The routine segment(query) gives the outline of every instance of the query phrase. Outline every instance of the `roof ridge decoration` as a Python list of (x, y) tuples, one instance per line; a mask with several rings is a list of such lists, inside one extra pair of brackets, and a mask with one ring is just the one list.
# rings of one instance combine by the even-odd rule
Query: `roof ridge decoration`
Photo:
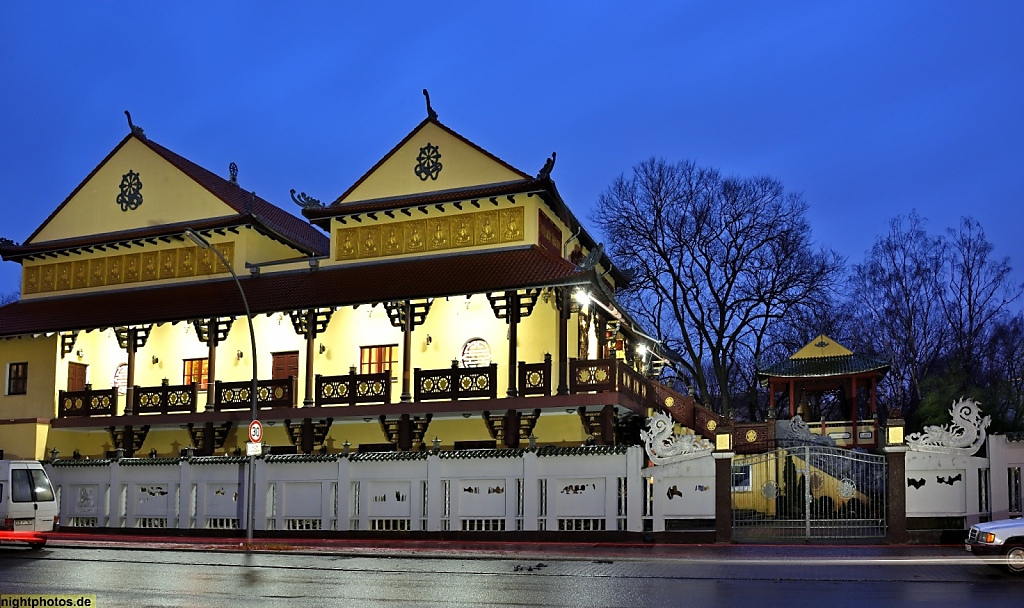
[(424, 95), (427, 101), (428, 116), (415, 127), (400, 141), (393, 147), (378, 161), (332, 202), (326, 206), (335, 208), (343, 206), (350, 195), (389, 160), (418, 133), (429, 124), (433, 124), (457, 140), (496, 163), (506, 170), (512, 172), (520, 179), (525, 181), (534, 179), (532, 176), (517, 168), (463, 136), (438, 120), (437, 113), (432, 108), (427, 91), (423, 89)]
[(928, 425), (922, 432), (910, 434), (904, 439), (910, 450), (915, 451), (971, 456), (975, 454), (985, 442), (986, 430), (992, 421), (990, 416), (981, 417), (980, 404), (970, 398), (961, 398), (959, 402), (954, 402), (949, 412), (953, 420), (949, 425)]

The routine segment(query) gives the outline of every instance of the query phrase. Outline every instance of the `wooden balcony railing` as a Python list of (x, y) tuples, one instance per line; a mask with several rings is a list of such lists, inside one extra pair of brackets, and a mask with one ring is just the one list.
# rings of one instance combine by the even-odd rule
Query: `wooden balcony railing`
[(117, 414), (117, 388), (112, 388), (104, 390), (59, 391), (58, 404), (58, 417), (62, 418), (71, 417), (113, 416)]
[[(296, 400), (296, 379), (293, 375), (287, 378), (257, 381), (257, 409), (294, 407)], [(252, 385), (251, 381), (227, 382), (215, 381), (215, 399), (214, 410), (219, 412), (251, 409), (251, 389)]]
[(386, 404), (391, 402), (391, 377), (390, 372), (368, 374), (353, 374), (334, 376), (316, 376), (315, 395), (315, 403), (317, 407), (332, 405), (352, 406), (366, 404)]
[(569, 369), (569, 391), (574, 394), (592, 392), (618, 392), (626, 394), (636, 403), (640, 414), (648, 407), (659, 407), (660, 403), (656, 396), (654, 385), (650, 380), (624, 362), (617, 359), (585, 360), (571, 359)]
[(454, 400), (474, 398), (489, 398), (493, 399), (497, 397), (497, 364), (481, 367), (459, 368), (454, 361), (450, 369), (430, 370), (415, 369), (415, 382), (414, 397), (415, 401), (441, 400)]
[(533, 363), (519, 362), (518, 371), (518, 391), (520, 396), (549, 396), (551, 392), (551, 374), (552, 364), (551, 357), (548, 353), (542, 363)]
[(185, 385), (164, 385), (153, 387), (134, 387), (133, 413), (140, 414), (196, 413), (197, 409), (198, 397), (198, 386), (195, 382)]

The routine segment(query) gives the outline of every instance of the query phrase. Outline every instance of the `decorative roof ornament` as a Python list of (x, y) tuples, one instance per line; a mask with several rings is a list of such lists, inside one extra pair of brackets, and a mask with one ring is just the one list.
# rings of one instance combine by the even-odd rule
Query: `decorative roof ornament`
[(577, 265), (577, 269), (583, 271), (593, 269), (598, 263), (603, 255), (604, 251), (603, 243), (599, 243), (594, 248), (590, 250), (585, 258)]
[(556, 152), (552, 152), (552, 155), (548, 158), (543, 166), (537, 175), (537, 179), (545, 179), (549, 178), (552, 170), (554, 166), (556, 158)]
[(296, 195), (296, 189), (291, 189), (290, 192), (293, 202), (304, 209), (322, 207), (323, 205), (321, 201), (315, 198), (308, 196), (304, 191)]
[(127, 118), (131, 133), (144, 140), (147, 139), (142, 128), (138, 126), (134, 125), (129, 111), (125, 110), (124, 112)]
[(438, 116), (431, 106), (429, 94), (425, 87), (422, 92), (425, 97), (426, 101), (426, 105), (428, 117), (431, 120), (437, 120)]
[(674, 423), (668, 415), (662, 412), (655, 412), (647, 421), (646, 428), (639, 431), (644, 443), (646, 452), (655, 465), (662, 465), (702, 457), (712, 452), (713, 446), (710, 441), (694, 434), (674, 434)]
[(238, 167), (236, 163), (232, 162), (229, 165), (229, 169), (230, 181), (233, 185), (238, 183)]
[(981, 417), (980, 404), (971, 399), (962, 397), (959, 402), (954, 402), (949, 412), (952, 418), (951, 424), (941, 426), (937, 425), (926, 426), (922, 432), (909, 435), (904, 440), (912, 451), (930, 452), (969, 456), (974, 455), (985, 441), (987, 428), (991, 422), (991, 416)]

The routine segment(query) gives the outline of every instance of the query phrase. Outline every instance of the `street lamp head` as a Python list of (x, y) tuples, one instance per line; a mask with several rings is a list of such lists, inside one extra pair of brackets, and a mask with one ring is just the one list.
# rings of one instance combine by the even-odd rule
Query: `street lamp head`
[(206, 239), (191, 229), (185, 229), (183, 236), (187, 238), (200, 248), (204, 250), (209, 249), (211, 245)]

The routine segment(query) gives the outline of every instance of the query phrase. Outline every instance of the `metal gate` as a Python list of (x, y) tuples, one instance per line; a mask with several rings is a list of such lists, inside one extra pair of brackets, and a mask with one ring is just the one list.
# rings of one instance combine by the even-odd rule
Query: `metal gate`
[(824, 446), (800, 445), (776, 450), (768, 453), (734, 457), (732, 467), (732, 503), (733, 537), (738, 541), (785, 539), (881, 538), (886, 536), (886, 464), (884, 456), (875, 455)]

